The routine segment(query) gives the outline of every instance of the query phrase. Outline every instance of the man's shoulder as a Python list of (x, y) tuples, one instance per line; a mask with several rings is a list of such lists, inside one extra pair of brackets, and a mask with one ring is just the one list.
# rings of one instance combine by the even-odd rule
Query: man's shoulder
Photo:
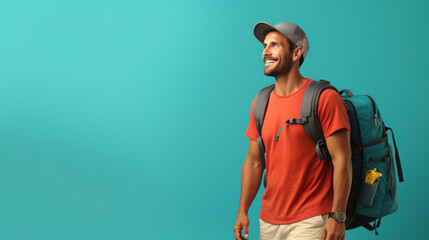
[(337, 90), (330, 88), (326, 89), (321, 93), (319, 100), (319, 102), (322, 101), (328, 101), (326, 102), (334, 101), (336, 102), (341, 100), (342, 102), (342, 99)]
[(318, 110), (319, 114), (322, 111), (326, 111), (331, 112), (327, 109), (336, 109), (340, 108), (341, 109), (346, 109), (346, 106), (344, 101), (338, 92), (334, 89), (325, 89), (321, 94), (319, 99), (318, 106)]

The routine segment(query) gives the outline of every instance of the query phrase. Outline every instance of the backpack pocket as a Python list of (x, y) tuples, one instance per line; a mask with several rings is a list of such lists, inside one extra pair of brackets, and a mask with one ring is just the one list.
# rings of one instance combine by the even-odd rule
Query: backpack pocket
[(377, 181), (372, 184), (364, 183), (363, 184), (361, 190), (361, 194), (359, 200), (359, 204), (363, 205), (361, 206), (371, 207), (373, 206), (373, 202), (378, 188), (379, 182), (380, 181)]
[[(360, 193), (357, 210), (357, 213), (365, 216), (377, 218), (382, 216), (382, 205), (385, 203), (386, 197), (391, 198), (391, 163), (393, 161), (389, 143), (383, 142), (370, 147), (364, 150), (363, 168)], [(373, 175), (374, 173), (378, 176), (371, 181), (365, 180), (367, 171), (372, 171)]]

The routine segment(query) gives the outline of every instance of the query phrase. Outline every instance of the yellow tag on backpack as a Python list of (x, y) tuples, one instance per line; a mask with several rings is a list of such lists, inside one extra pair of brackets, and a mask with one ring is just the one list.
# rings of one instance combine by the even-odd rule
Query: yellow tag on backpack
[(374, 170), (367, 170), (366, 172), (365, 179), (365, 183), (370, 184), (374, 184), (382, 175), (379, 171), (378, 173), (376, 168), (372, 169)]

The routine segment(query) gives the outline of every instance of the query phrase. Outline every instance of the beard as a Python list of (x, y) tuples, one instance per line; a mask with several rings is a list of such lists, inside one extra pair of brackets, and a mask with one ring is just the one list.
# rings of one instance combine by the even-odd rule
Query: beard
[(292, 66), (292, 64), (291, 62), (287, 64), (284, 65), (286, 66), (276, 66), (275, 68), (268, 72), (264, 71), (264, 74), (267, 76), (271, 76), (276, 77), (282, 75), (286, 75), (290, 70)]
[(264, 74), (267, 76), (271, 76), (276, 77), (282, 75), (286, 75), (290, 70), (292, 66), (292, 54), (286, 54), (283, 59), (285, 60), (281, 63), (276, 62), (277, 65), (271, 70), (266, 72), (264, 68)]

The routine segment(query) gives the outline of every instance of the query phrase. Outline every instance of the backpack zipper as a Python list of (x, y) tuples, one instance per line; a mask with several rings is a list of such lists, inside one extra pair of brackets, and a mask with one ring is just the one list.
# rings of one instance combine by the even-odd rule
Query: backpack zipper
[(375, 102), (372, 97), (371, 97), (368, 95), (366, 95), (371, 101), (373, 109), (374, 119), (374, 125), (379, 125), (380, 123), (380, 122), (377, 115), (376, 110), (376, 106)]

